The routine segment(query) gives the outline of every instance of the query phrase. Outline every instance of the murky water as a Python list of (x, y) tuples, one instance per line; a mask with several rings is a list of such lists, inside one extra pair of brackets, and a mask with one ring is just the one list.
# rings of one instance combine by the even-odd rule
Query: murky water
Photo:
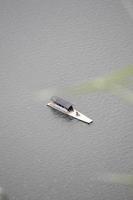
[[(127, 6), (123, 5), (123, 1), (100, 1), (96, 0), (90, 1), (50, 1), (8, 1), (0, 1), (1, 10), (0, 15), (0, 86), (1, 90), (0, 101), (0, 187), (5, 189), (10, 199), (29, 200), (43, 199), (58, 200), (89, 200), (117, 199), (124, 200), (133, 198), (132, 190), (132, 186), (119, 177), (133, 174), (133, 147), (132, 143), (133, 137), (133, 107), (125, 101), (109, 92), (98, 92), (75, 96), (63, 93), (63, 97), (75, 104), (80, 111), (93, 119), (95, 122), (90, 125), (71, 119), (52, 110), (46, 106), (47, 101), (51, 96), (51, 88), (64, 88), (106, 75), (129, 64), (133, 64), (133, 22), (131, 16), (128, 11), (129, 0)], [(43, 90), (47, 90), (46, 98), (40, 99), (38, 93)]]

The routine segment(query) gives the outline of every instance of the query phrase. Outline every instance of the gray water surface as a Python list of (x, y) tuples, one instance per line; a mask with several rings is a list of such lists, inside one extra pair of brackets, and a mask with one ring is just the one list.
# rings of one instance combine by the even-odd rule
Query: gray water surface
[[(65, 87), (81, 83), (98, 77), (102, 77), (126, 66), (133, 63), (133, 34), (132, 1), (129, 0), (125, 1), (86, 0), (80, 1), (73, 0), (69, 1), (61, 0), (37, 0), (21, 1), (11, 0), (0, 0), (0, 97), (0, 187), (4, 189), (11, 200), (92, 200), (129, 200), (133, 199), (132, 187), (120, 182), (119, 180), (113, 182), (108, 178), (112, 173), (117, 175), (126, 174), (133, 175), (133, 109), (132, 105), (113, 95), (109, 92), (99, 92), (76, 96), (64, 94), (65, 98), (75, 104), (80, 111), (93, 119), (94, 123), (88, 125), (78, 121), (70, 119), (52, 110), (46, 106), (47, 100), (41, 101), (35, 97), (39, 90), (56, 87)], [(48, 100), (52, 96), (47, 96)]]

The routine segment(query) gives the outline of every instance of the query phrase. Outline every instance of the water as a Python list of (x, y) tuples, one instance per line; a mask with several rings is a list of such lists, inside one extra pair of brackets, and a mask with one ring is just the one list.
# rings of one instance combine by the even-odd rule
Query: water
[[(133, 53), (133, 29), (131, 16), (128, 12), (127, 6), (123, 5), (123, 1), (110, 1), (110, 2), (94, 0), (95, 1), (36, 1), (20, 2), (7, 0), (0, 2), (1, 11), (0, 14), (0, 41), (1, 45), (0, 52), (0, 86), (1, 90), (0, 105), (0, 187), (4, 188), (10, 199), (29, 200), (43, 199), (66, 200), (87, 199), (98, 200), (108, 199), (112, 200), (117, 199), (132, 199), (132, 187), (125, 183), (118, 180), (114, 181), (108, 178), (109, 176), (125, 174), (132, 175), (133, 171), (133, 161), (132, 157), (133, 149), (132, 143), (133, 117), (132, 105), (113, 95), (109, 92), (99, 92), (76, 96), (63, 93), (63, 97), (75, 104), (79, 111), (93, 119), (94, 123), (88, 125), (75, 120), (71, 120), (67, 117), (56, 112), (45, 106), (52, 93), (50, 92), (56, 87), (58, 91), (62, 88), (76, 84), (95, 78), (104, 76), (133, 62), (132, 51)], [(45, 98), (40, 99), (38, 93), (43, 90), (47, 91)]]

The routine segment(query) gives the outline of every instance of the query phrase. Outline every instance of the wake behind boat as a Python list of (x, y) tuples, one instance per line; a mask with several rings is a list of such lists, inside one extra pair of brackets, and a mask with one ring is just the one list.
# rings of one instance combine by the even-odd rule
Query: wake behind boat
[(88, 124), (92, 122), (93, 120), (87, 117), (78, 111), (74, 108), (73, 104), (72, 104), (69, 102), (59, 97), (55, 96), (53, 97), (52, 97), (50, 101), (47, 105), (59, 111), (72, 117), (84, 122), (88, 123)]

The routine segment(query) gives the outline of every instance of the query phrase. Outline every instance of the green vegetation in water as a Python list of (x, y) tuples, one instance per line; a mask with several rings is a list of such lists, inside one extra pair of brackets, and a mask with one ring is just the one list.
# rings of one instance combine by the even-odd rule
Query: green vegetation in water
[(130, 65), (118, 71), (115, 71), (109, 75), (108, 75), (98, 78), (70, 87), (62, 88), (48, 88), (37, 91), (36, 96), (39, 101), (41, 101), (48, 100), (50, 96), (57, 95), (80, 95), (87, 94), (95, 92), (109, 92), (114, 95), (117, 96), (127, 102), (133, 104), (133, 91), (129, 88), (133, 86), (133, 65)]

